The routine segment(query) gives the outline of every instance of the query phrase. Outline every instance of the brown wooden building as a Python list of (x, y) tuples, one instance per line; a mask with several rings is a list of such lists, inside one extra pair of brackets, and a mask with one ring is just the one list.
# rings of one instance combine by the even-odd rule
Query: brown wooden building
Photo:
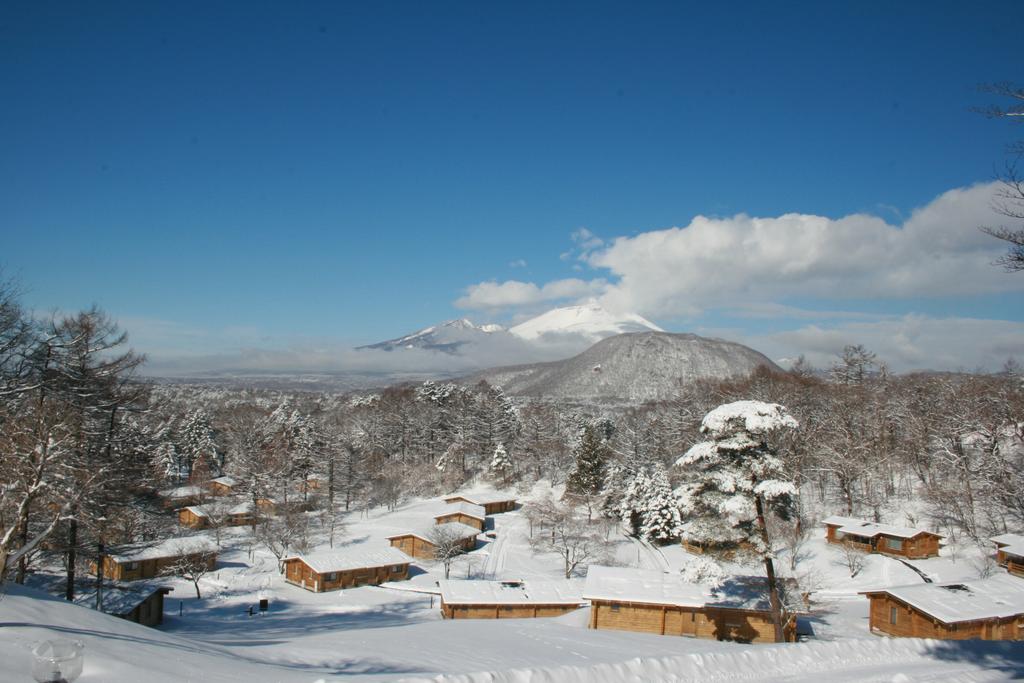
[(989, 539), (996, 544), (996, 560), (999, 565), (1005, 567), (1009, 573), (1018, 576), (1024, 576), (1024, 536), (1016, 534), (1005, 534)]
[(441, 592), (441, 612), (444, 619), (464, 619), (471, 618), (494, 619), (553, 617), (573, 611), (584, 606), (579, 583), (568, 580), (544, 581), (517, 581), (439, 580), (438, 585)]
[[(168, 567), (183, 557), (194, 557), (204, 560), (212, 570), (216, 563), (218, 546), (210, 539), (204, 536), (192, 536), (168, 539), (155, 545), (139, 545), (128, 546), (103, 557), (103, 574), (106, 578), (118, 581), (132, 581), (160, 576)], [(95, 575), (96, 565), (93, 561), (90, 571)]]
[(872, 632), (891, 636), (958, 640), (971, 639), (994, 640), (1024, 640), (1024, 582), (1006, 575), (999, 574), (990, 578), (946, 584), (917, 584), (863, 592), (870, 600), (869, 626)]
[(391, 547), (375, 549), (357, 547), (346, 549), (284, 558), (285, 578), (289, 583), (314, 592), (322, 592), (366, 585), (378, 585), (385, 582), (407, 580), (411, 558), (402, 551)]
[[(256, 502), (255, 509), (252, 500), (247, 500), (231, 508), (227, 511), (226, 522), (226, 526), (244, 526), (253, 524), (257, 519), (275, 516), (276, 508), (276, 503), (273, 499), (267, 498), (259, 498)], [(259, 513), (254, 514), (254, 509)]]
[(874, 552), (913, 559), (921, 559), (938, 556), (942, 535), (921, 529), (901, 527), (834, 515), (822, 521), (826, 528), (826, 539), (828, 543), (841, 544), (854, 547), (870, 553)]
[[(774, 642), (774, 627), (764, 591), (751, 592), (751, 581), (745, 582), (735, 594), (723, 591), (713, 595), (701, 586), (684, 582), (681, 576), (653, 570), (595, 566), (591, 565), (581, 597), (591, 602), (590, 628), (619, 630), (744, 642)], [(784, 618), (784, 633), (787, 641), (792, 642), (796, 637), (796, 617), (788, 614)]]
[(483, 507), (485, 515), (492, 515), (514, 510), (516, 506), (516, 500), (514, 497), (497, 495), (456, 494), (444, 498), (445, 503), (452, 504), (462, 502)]
[(208, 489), (211, 495), (220, 497), (232, 495), (238, 491), (238, 483), (233, 477), (227, 476), (223, 476), (208, 481)]
[[(173, 590), (169, 587), (153, 584), (141, 585), (137, 582), (128, 586), (114, 585), (105, 585), (101, 592), (101, 610), (105, 613), (147, 626), (156, 626), (162, 624), (164, 609), (164, 596)], [(74, 603), (90, 608), (96, 608), (96, 594), (93, 590), (77, 593)]]
[(209, 515), (205, 509), (201, 506), (188, 506), (178, 510), (178, 520), (180, 525), (194, 529), (204, 529), (211, 527), (211, 520)]
[(176, 509), (183, 507), (200, 503), (205, 493), (202, 487), (195, 485), (187, 485), (161, 491), (158, 494), (165, 508)]
[(471, 526), (481, 531), (484, 530), (486, 522), (486, 513), (483, 507), (478, 505), (464, 502), (456, 502), (448, 505), (444, 511), (434, 517), (436, 524), (441, 524), (453, 522), (457, 522)]
[(457, 522), (449, 522), (418, 530), (405, 532), (386, 537), (391, 546), (402, 551), (411, 557), (431, 560), (435, 559), (436, 547), (435, 543), (437, 530), (442, 529), (457, 539), (463, 550), (467, 552), (475, 548), (477, 535), (481, 532), (478, 528)]

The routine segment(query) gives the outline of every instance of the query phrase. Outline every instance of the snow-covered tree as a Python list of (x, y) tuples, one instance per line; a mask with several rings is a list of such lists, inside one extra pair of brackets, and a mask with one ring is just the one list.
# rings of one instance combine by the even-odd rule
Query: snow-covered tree
[(489, 468), (490, 476), (503, 485), (507, 486), (510, 479), (514, 471), (514, 465), (512, 460), (505, 448), (504, 444), (498, 443), (494, 451), (492, 459)]
[(178, 433), (178, 439), (177, 450), (182, 458), (190, 476), (193, 468), (198, 460), (205, 460), (206, 467), (213, 467), (217, 453), (217, 445), (214, 439), (214, 432), (210, 415), (204, 410), (200, 408), (192, 411), (185, 420)]
[(576, 499), (586, 504), (589, 518), (592, 513), (592, 505), (603, 489), (611, 455), (611, 451), (602, 436), (601, 429), (588, 424), (584, 428), (575, 451), (575, 468), (567, 479), (565, 492), (568, 497)]
[(739, 401), (720, 406), (707, 414), (702, 421), (701, 432), (710, 439), (692, 446), (676, 465), (689, 469), (693, 477), (691, 491), (691, 510), (694, 517), (727, 520), (728, 526), (738, 534), (742, 543), (762, 559), (767, 577), (776, 642), (784, 642), (782, 608), (773, 560), (773, 543), (766, 517), (769, 513), (785, 520), (791, 516), (796, 488), (785, 476), (782, 462), (767, 442), (774, 432), (798, 428), (798, 423), (781, 405), (756, 401)]
[(647, 480), (646, 504), (642, 514), (642, 520), (639, 534), (646, 540), (660, 544), (665, 544), (679, 539), (682, 531), (682, 523), (678, 501), (671, 488), (664, 468), (656, 463), (652, 468)]

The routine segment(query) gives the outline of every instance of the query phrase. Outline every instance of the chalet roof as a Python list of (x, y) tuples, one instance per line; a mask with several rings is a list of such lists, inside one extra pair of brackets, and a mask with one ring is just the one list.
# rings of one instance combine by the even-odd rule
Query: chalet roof
[(158, 492), (159, 496), (172, 500), (198, 496), (203, 494), (203, 489), (195, 485), (187, 485), (169, 489)]
[[(101, 609), (104, 613), (116, 616), (127, 615), (141, 603), (157, 592), (170, 592), (172, 588), (153, 582), (132, 582), (131, 585), (113, 584), (105, 584), (102, 589), (101, 600), (102, 604)], [(76, 604), (91, 608), (95, 607), (96, 593), (95, 588), (89, 590), (76, 592), (75, 600)]]
[(435, 519), (445, 516), (460, 513), (470, 517), (476, 518), (482, 521), (486, 520), (486, 514), (484, 508), (480, 505), (464, 502), (451, 503), (439, 514), (435, 515)]
[(828, 526), (838, 526), (838, 532), (870, 538), (880, 535), (902, 538), (912, 538), (922, 534), (928, 534), (942, 538), (942, 535), (922, 529), (903, 527), (867, 521), (861, 519), (838, 516), (831, 516), (821, 521)]
[(209, 537), (199, 535), (193, 536), (178, 537), (167, 539), (156, 544), (136, 544), (122, 547), (119, 551), (107, 554), (110, 558), (119, 563), (168, 558), (201, 553), (216, 553), (218, 549), (217, 544)]
[(667, 573), (657, 570), (590, 565), (582, 593), (583, 598), (589, 600), (605, 600), (691, 607), (703, 606), (710, 598), (710, 592), (703, 586), (686, 582), (680, 575)]
[(578, 581), (561, 580), (488, 581), (478, 580), (438, 580), (443, 602), (448, 605), (471, 604), (525, 605), (538, 604), (578, 605), (584, 603)]
[(988, 578), (942, 584), (917, 584), (862, 592), (862, 594), (887, 594), (947, 624), (1010, 617), (1024, 613), (1024, 581), (1005, 574), (997, 574)]
[(201, 506), (188, 506), (183, 509), (188, 511), (199, 517), (209, 518), (209, 513)]
[(458, 522), (447, 522), (442, 524), (429, 525), (413, 530), (406, 531), (385, 537), (389, 540), (406, 536), (413, 536), (428, 542), (433, 542), (432, 536), (436, 529), (448, 529), (460, 539), (473, 538), (481, 533), (477, 528)]
[[(242, 515), (251, 513), (253, 509), (253, 501), (248, 499), (228, 509), (227, 514), (232, 515)], [(267, 498), (260, 498), (259, 502), (271, 505), (275, 505), (276, 503), (273, 499)]]
[(403, 552), (394, 547), (380, 548), (368, 548), (364, 546), (285, 557), (282, 561), (296, 559), (302, 561), (317, 573), (325, 573), (386, 566), (411, 563), (411, 558)]
[(482, 506), (488, 504), (510, 502), (516, 502), (515, 496), (498, 494), (460, 494), (445, 495), (444, 499), (446, 502), (458, 499), (462, 499), (472, 504), (478, 505)]
[(222, 476), (217, 478), (209, 480), (211, 484), (215, 483), (220, 484), (227, 487), (234, 487), (238, 484), (237, 480), (230, 476)]
[(1024, 557), (1024, 536), (1016, 534), (1009, 533), (989, 538), (1004, 552), (1013, 555)]

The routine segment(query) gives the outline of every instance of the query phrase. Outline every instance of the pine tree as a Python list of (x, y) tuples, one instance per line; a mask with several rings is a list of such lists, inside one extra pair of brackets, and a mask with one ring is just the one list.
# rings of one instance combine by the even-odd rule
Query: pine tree
[(217, 446), (215, 440), (210, 416), (203, 409), (196, 409), (189, 414), (179, 432), (179, 441), (176, 447), (184, 462), (190, 477), (196, 460), (205, 459), (208, 467), (212, 465), (217, 453)]
[(773, 514), (781, 519), (789, 519), (794, 509), (793, 500), (797, 493), (796, 487), (785, 478), (782, 462), (767, 442), (768, 437), (779, 430), (798, 428), (797, 422), (781, 405), (754, 401), (739, 401), (720, 406), (707, 414), (702, 421), (701, 432), (711, 439), (694, 445), (675, 464), (691, 469), (694, 477), (690, 491), (690, 506), (695, 517), (710, 520), (725, 520), (742, 542), (756, 553), (763, 562), (767, 576), (776, 642), (783, 642), (785, 638), (782, 620), (782, 607), (774, 568), (772, 541), (766, 519), (766, 514)]
[(514, 470), (513, 462), (502, 443), (498, 443), (495, 449), (489, 468), (491, 476), (497, 481), (501, 482), (506, 487)]
[(646, 468), (639, 468), (629, 480), (624, 490), (618, 506), (620, 518), (623, 523), (627, 525), (634, 536), (641, 536), (645, 515), (648, 509), (652, 484)]
[(647, 493), (647, 498), (639, 534), (646, 540), (661, 544), (665, 544), (679, 539), (682, 529), (682, 522), (678, 502), (670, 486), (665, 470), (661, 465), (656, 463), (653, 467), (648, 478), (649, 487)]
[(582, 501), (587, 507), (589, 520), (592, 514), (593, 505), (603, 488), (611, 452), (597, 429), (588, 425), (584, 429), (575, 454), (575, 468), (567, 479), (565, 493), (568, 498)]

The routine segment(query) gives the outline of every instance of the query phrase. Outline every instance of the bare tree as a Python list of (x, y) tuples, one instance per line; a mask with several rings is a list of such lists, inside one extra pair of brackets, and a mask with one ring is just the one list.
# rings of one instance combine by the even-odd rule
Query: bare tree
[(449, 579), (450, 569), (454, 559), (465, 553), (464, 543), (466, 538), (458, 529), (446, 524), (432, 526), (427, 538), (434, 547), (434, 559), (442, 563), (444, 567), (445, 579)]
[(838, 562), (849, 570), (850, 574), (850, 578), (855, 578), (865, 565), (866, 557), (865, 552), (855, 547), (848, 544), (841, 544), (834, 549), (838, 557)]
[[(1019, 168), (1020, 161), (1024, 156), (1024, 141), (1019, 140), (1008, 147), (1008, 158), (1004, 169), (997, 177), (1000, 183), (1000, 187), (993, 202), (993, 209), (1004, 217), (1018, 223), (1024, 219), (1024, 181)], [(1006, 119), (1016, 123), (1024, 122), (1024, 89), (1011, 83), (1004, 82), (981, 86), (981, 91), (1011, 99), (1008, 106), (994, 105), (977, 110), (989, 117)], [(981, 231), (1010, 244), (1009, 251), (995, 262), (1010, 272), (1024, 271), (1024, 228), (1005, 225), (998, 226), (981, 226)]]
[(605, 559), (609, 551), (609, 544), (599, 524), (583, 518), (572, 509), (552, 502), (534, 508), (537, 522), (544, 530), (530, 541), (539, 549), (556, 553), (562, 557), (565, 578), (569, 579), (577, 568), (590, 562)]
[(172, 563), (166, 566), (161, 573), (166, 576), (176, 576), (192, 582), (196, 592), (197, 600), (202, 598), (199, 586), (200, 580), (214, 569), (215, 563), (211, 554), (197, 546), (193, 548), (183, 547), (183, 555)]

